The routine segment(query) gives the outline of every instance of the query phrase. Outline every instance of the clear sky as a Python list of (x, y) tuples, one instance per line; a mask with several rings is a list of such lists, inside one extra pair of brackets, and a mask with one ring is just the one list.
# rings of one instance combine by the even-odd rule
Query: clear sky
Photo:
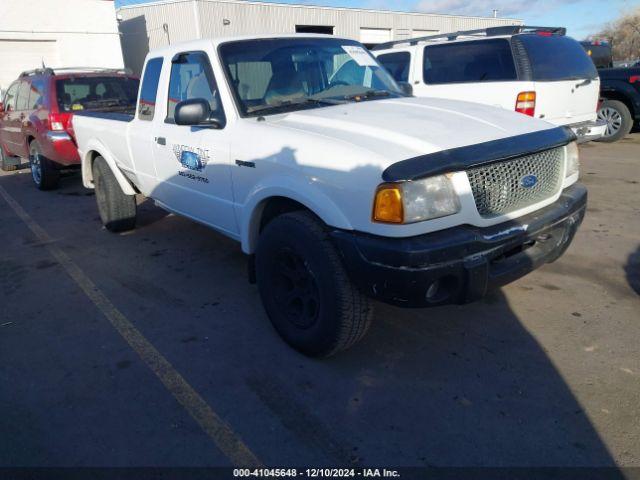
[[(493, 9), (499, 9), (499, 16), (523, 19), (528, 25), (555, 26), (564, 26), (568, 28), (568, 34), (579, 39), (598, 32), (602, 26), (624, 12), (640, 6), (640, 0), (262, 0), (284, 3), (370, 8), (406, 11), (420, 11), (434, 13), (492, 16)], [(116, 6), (143, 3), (150, 0), (116, 0)]]

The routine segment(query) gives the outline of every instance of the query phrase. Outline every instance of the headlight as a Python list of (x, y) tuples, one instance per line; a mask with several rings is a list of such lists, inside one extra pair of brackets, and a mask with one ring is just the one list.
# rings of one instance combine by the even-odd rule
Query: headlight
[(460, 212), (460, 203), (450, 179), (446, 174), (426, 179), (395, 184), (383, 184), (377, 189), (374, 205), (373, 220), (377, 222), (401, 224), (408, 224), (443, 217)]
[(579, 157), (579, 151), (578, 146), (576, 142), (572, 142), (566, 146), (566, 176), (567, 178), (579, 173), (580, 166)]

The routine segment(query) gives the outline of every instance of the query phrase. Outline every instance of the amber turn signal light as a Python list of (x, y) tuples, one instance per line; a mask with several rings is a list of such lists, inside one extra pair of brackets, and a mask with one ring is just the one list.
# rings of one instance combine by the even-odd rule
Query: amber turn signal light
[(401, 186), (394, 184), (382, 184), (377, 189), (375, 197), (373, 213), (373, 221), (377, 222), (386, 223), (401, 224), (404, 220), (404, 216), (402, 194)]

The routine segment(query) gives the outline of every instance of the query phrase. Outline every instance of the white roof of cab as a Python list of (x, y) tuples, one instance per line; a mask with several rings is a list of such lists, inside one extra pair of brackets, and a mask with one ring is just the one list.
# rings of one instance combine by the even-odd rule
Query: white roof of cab
[(150, 51), (148, 55), (164, 55), (173, 53), (178, 50), (185, 51), (201, 50), (212, 45), (216, 47), (222, 44), (236, 41), (289, 38), (293, 39), (298, 38), (322, 38), (342, 40), (352, 42), (353, 40), (326, 34), (315, 34), (305, 33), (303, 34), (277, 34), (249, 35), (193, 40), (174, 43), (170, 45), (156, 48)]

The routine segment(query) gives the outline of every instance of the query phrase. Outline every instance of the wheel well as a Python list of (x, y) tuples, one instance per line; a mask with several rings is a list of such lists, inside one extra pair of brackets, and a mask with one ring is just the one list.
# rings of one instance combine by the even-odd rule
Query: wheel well
[(87, 155), (88, 159), (86, 171), (89, 176), (91, 181), (93, 182), (93, 164), (95, 160), (99, 155), (100, 157), (100, 153), (94, 150), (89, 152), (88, 153)]
[(633, 105), (631, 101), (623, 94), (613, 91), (611, 92), (606, 92), (606, 94), (602, 95), (602, 98), (606, 100), (616, 100), (621, 102), (625, 104), (629, 110), (632, 116), (632, 118), (635, 117), (635, 113)]
[(272, 197), (264, 201), (264, 205), (262, 209), (260, 220), (259, 232), (261, 232), (268, 223), (278, 216), (287, 213), (295, 211), (304, 210), (310, 211), (306, 206), (296, 201), (286, 197)]

